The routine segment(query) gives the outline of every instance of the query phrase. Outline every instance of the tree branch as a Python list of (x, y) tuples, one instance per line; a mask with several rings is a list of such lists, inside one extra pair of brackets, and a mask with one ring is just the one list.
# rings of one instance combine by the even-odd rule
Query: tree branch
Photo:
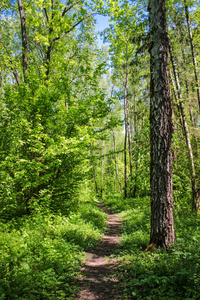
[(86, 19), (91, 16), (93, 12), (91, 12), (85, 17), (84, 17), (70, 28), (69, 30), (65, 32), (60, 36), (53, 39), (50, 43), (51, 44), (52, 44), (56, 41), (62, 39), (64, 37), (76, 27), (82, 22)]
[(73, 4), (72, 3), (70, 7), (69, 5), (71, 1), (69, 0), (64, 9), (62, 13), (62, 18), (64, 16), (66, 12), (67, 12), (77, 4), (82, 0), (79, 0), (75, 2)]
[(17, 72), (14, 68), (13, 63), (10, 57), (10, 55), (7, 49), (6, 48), (6, 47), (3, 42), (1, 38), (0, 39), (1, 44), (2, 42), (3, 47), (9, 58), (10, 66), (11, 64), (11, 70), (13, 74), (18, 85), (20, 85), (20, 80)]
[[(46, 53), (46, 61), (47, 65), (46, 68), (46, 72), (47, 80), (49, 75), (50, 69), (50, 65), (51, 53), (52, 47), (55, 41), (62, 39), (64, 37), (76, 27), (82, 22), (86, 19), (90, 17), (93, 13), (94, 12), (90, 12), (87, 16), (82, 18), (76, 23), (67, 31), (62, 33), (60, 36), (56, 37), (51, 40)], [(51, 34), (53, 32), (53, 28), (49, 28), (49, 33)], [(74, 5), (81, 1), (82, 0), (78, 0)], [(70, 0), (67, 2), (70, 3)], [(70, 8), (66, 10), (66, 11), (70, 9)]]
[(49, 23), (49, 20), (46, 8), (44, 8), (45, 15), (47, 20), (47, 23)]

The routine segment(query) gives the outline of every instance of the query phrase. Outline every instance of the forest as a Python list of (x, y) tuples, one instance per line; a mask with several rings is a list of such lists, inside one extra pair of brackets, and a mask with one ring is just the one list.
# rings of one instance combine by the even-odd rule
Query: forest
[[(69, 300), (80, 299), (129, 300), (133, 299), (166, 300), (200, 299), (200, 90), (200, 3), (196, 0), (93, 0), (0, 0), (0, 300)], [(115, 281), (115, 294), (92, 297), (77, 296), (81, 288), (79, 283), (87, 255), (102, 242), (108, 229), (108, 222), (111, 212), (121, 220), (119, 241), (115, 247), (110, 246), (110, 257), (116, 262), (112, 270), (112, 278), (107, 278), (108, 284)], [(105, 19), (109, 26), (98, 31), (97, 24)]]

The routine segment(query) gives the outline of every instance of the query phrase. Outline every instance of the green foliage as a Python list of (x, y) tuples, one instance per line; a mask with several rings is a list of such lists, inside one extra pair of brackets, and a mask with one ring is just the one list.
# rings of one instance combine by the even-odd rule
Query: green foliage
[[(174, 204), (176, 208), (176, 211), (179, 211), (182, 215), (184, 212), (186, 216), (187, 215), (189, 210), (190, 212), (192, 209), (192, 192), (190, 172), (190, 163), (188, 157), (188, 149), (186, 148), (184, 136), (183, 136), (182, 132), (176, 132), (173, 136), (173, 149), (176, 156), (173, 166), (173, 190)], [(197, 175), (197, 181), (198, 182), (198, 177)], [(199, 184), (197, 183), (197, 185), (198, 186)]]
[[(174, 160), (173, 173), (173, 181), (177, 243), (167, 253), (160, 250), (150, 254), (141, 252), (148, 246), (150, 227), (150, 153), (149, 120), (149, 55), (146, 50), (150, 47), (147, 31), (147, 2), (135, 1), (131, 4), (127, 1), (109, 1), (105, 4), (101, 1), (69, 1), (67, 7), (63, 1), (37, 0), (22, 1), (25, 14), (28, 45), (27, 57), (28, 67), (25, 81), (23, 74), (21, 29), (17, 1), (1, 1), (3, 14), (0, 20), (1, 37), (0, 43), (0, 216), (2, 221), (0, 233), (0, 300), (15, 299), (73, 299), (75, 280), (78, 273), (84, 256), (83, 251), (87, 250), (100, 240), (105, 229), (106, 216), (96, 205), (92, 189), (95, 178), (98, 194), (103, 189), (104, 203), (114, 211), (120, 213), (123, 219), (122, 233), (123, 237), (118, 250), (122, 258), (122, 264), (119, 270), (123, 275), (122, 280), (125, 287), (125, 299), (197, 299), (200, 293), (199, 268), (200, 249), (199, 230), (199, 216), (195, 217), (191, 215), (191, 176), (187, 149), (180, 124), (180, 117), (175, 105), (175, 133), (173, 139)], [(187, 27), (185, 20), (183, 1), (169, 1), (167, 4), (170, 41), (175, 50), (183, 97), (194, 156), (198, 188), (200, 175), (198, 151), (198, 135), (199, 119), (197, 114), (196, 91)], [(122, 199), (119, 182), (124, 185), (124, 118), (123, 105), (126, 74), (127, 81), (128, 120), (130, 127), (131, 156), (133, 161), (133, 174), (128, 177), (128, 199)], [(106, 53), (98, 49), (94, 30), (95, 18), (88, 15), (92, 10), (111, 15), (112, 26), (104, 32), (104, 39), (112, 43)], [(190, 11), (198, 62), (199, 20), (199, 8), (194, 1), (189, 1)], [(106, 58), (112, 67), (112, 72), (109, 76), (106, 72)], [(181, 55), (184, 48), (186, 63)], [(116, 152), (114, 148), (113, 134), (115, 135)], [(129, 161), (127, 156), (128, 175), (130, 170)], [(188, 87), (183, 86), (188, 80)]]
[(62, 210), (63, 213), (68, 213), (74, 203), (69, 199), (74, 195), (81, 176), (84, 176), (85, 168), (80, 172), (77, 167), (84, 158), (80, 159), (80, 144), (79, 137), (68, 136), (65, 132), (59, 135), (59, 124), (55, 124), (55, 117), (64, 119), (66, 114), (63, 110), (61, 104), (59, 107), (54, 103), (59, 100), (57, 94), (52, 101), (52, 93), (47, 90), (49, 89), (38, 82), (32, 87), (22, 86), (13, 93), (7, 87), (1, 108), (1, 119), (0, 128), (1, 142), (1, 182), (0, 184), (1, 210), (6, 215), (29, 213), (34, 210), (51, 209), (55, 211)]
[(124, 299), (169, 299), (173, 300), (190, 299), (198, 299), (200, 291), (200, 279), (199, 275), (200, 269), (200, 239), (199, 235), (200, 223), (200, 217), (187, 212), (187, 218), (185, 214), (185, 210), (181, 211), (178, 206), (175, 210), (175, 223), (177, 243), (171, 247), (169, 251), (165, 251), (160, 248), (152, 253), (143, 251), (147, 248), (149, 242), (150, 222), (150, 204), (149, 197), (132, 199), (124, 199), (118, 195), (110, 196), (104, 198), (105, 204), (114, 211), (118, 212), (123, 219), (122, 230), (122, 241), (118, 248), (118, 252), (121, 258), (121, 262), (117, 272), (120, 277), (124, 287)]
[[(135, 133), (133, 140), (134, 146), (132, 152), (134, 165), (133, 166), (133, 172), (132, 179), (129, 175), (128, 181), (128, 185), (129, 193), (130, 197), (134, 196), (135, 197), (144, 197), (150, 195), (150, 142), (148, 138), (149, 134), (150, 127), (149, 126), (149, 120), (145, 119), (143, 126), (139, 131)], [(138, 103), (138, 105), (144, 106), (144, 104)]]
[[(87, 150), (92, 138), (93, 132), (91, 124), (106, 114), (109, 110), (104, 94), (100, 92), (97, 86), (88, 93), (80, 83), (79, 87), (82, 94), (68, 101), (68, 110), (63, 97), (66, 93), (66, 85), (59, 83), (56, 78), (47, 84), (32, 70), (32, 74), (27, 75), (27, 79), (30, 84), (22, 84), (13, 91), (12, 87), (8, 84), (5, 88), (0, 104), (1, 117), (0, 118), (0, 139), (1, 137), (0, 150), (1, 155), (0, 162), (1, 169), (0, 176), (0, 209), (4, 217), (10, 218), (13, 215), (20, 215), (38, 210), (51, 210), (64, 214), (68, 214), (76, 205), (76, 196), (78, 192), (79, 183), (85, 178), (88, 173), (88, 157)], [(93, 78), (93, 83), (101, 73), (103, 67), (99, 66), (90, 69), (91, 74), (96, 74)], [(85, 96), (84, 100), (81, 98)]]
[[(28, 63), (26, 81), (22, 75), (22, 60), (19, 51), (21, 47), (21, 30), (17, 0), (12, 7), (12, 14), (10, 14), (11, 2), (5, 1), (4, 13), (0, 21), (0, 26), (3, 32), (2, 38), (0, 42), (0, 54), (3, 71), (0, 106), (0, 214), (3, 219), (39, 211), (50, 211), (67, 215), (76, 208), (80, 182), (85, 179), (88, 174), (88, 166), (89, 158), (88, 151), (93, 139), (93, 125), (108, 114), (110, 109), (105, 94), (105, 89), (99, 85), (99, 81), (105, 70), (105, 60), (101, 52), (96, 45), (94, 29), (94, 18), (86, 15), (91, 9), (86, 1), (77, 2), (67, 6), (61, 1), (56, 1), (53, 6), (51, 1), (42, 1), (34, 1), (22, 2), (26, 20), (26, 31), (28, 43), (27, 57)], [(16, 75), (19, 79), (16, 84)], [(80, 23), (78, 30), (76, 27)]]
[(129, 263), (122, 266), (123, 280), (125, 284), (125, 294), (128, 299), (133, 299), (130, 297), (134, 295), (134, 299), (175, 299), (179, 300), (184, 299), (197, 299), (200, 291), (199, 286), (200, 280), (198, 275), (200, 270), (199, 261), (199, 253), (194, 255), (181, 250), (177, 246), (177, 249), (172, 249), (170, 253), (163, 253), (162, 251), (150, 254), (151, 253), (139, 253), (139, 254), (125, 257)]
[(105, 227), (106, 215), (97, 207), (93, 201), (83, 201), (79, 207), (79, 213), (70, 215), (68, 218), (60, 215), (45, 215), (38, 212), (35, 216), (29, 217), (17, 218), (5, 224), (1, 223), (0, 244), (0, 258), (1, 262), (0, 271), (0, 299), (47, 299), (72, 299), (75, 291), (77, 274), (80, 270), (82, 260), (84, 259), (84, 255), (83, 251), (91, 247), (101, 239), (103, 231)]

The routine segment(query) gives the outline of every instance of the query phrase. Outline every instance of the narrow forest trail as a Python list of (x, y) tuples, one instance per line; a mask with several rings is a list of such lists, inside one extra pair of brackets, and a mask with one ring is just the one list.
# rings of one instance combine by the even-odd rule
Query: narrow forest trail
[(99, 244), (87, 254), (87, 259), (85, 264), (82, 270), (82, 276), (79, 278), (78, 283), (79, 292), (75, 299), (76, 300), (112, 300), (121, 299), (120, 293), (121, 295), (119, 280), (115, 274), (115, 267), (118, 263), (118, 260), (110, 256), (115, 253), (116, 246), (120, 241), (120, 235), (121, 221), (117, 215), (110, 212), (107, 208), (103, 207), (102, 203), (98, 201), (98, 206), (102, 208), (102, 210), (108, 214), (108, 218), (107, 229), (103, 238), (102, 242)]

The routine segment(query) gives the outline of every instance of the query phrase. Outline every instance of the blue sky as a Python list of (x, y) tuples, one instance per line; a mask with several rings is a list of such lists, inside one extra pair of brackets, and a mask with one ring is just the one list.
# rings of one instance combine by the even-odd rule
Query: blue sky
[[(109, 17), (107, 16), (97, 15), (95, 16), (97, 21), (96, 26), (96, 31), (102, 31), (107, 27), (109, 26)], [(103, 43), (102, 38), (101, 40), (100, 36), (98, 36), (98, 46), (101, 47)]]
[(104, 29), (109, 26), (109, 21), (108, 21), (110, 17), (107, 16), (97, 15), (95, 17), (97, 21), (96, 27), (96, 31), (100, 31)]

